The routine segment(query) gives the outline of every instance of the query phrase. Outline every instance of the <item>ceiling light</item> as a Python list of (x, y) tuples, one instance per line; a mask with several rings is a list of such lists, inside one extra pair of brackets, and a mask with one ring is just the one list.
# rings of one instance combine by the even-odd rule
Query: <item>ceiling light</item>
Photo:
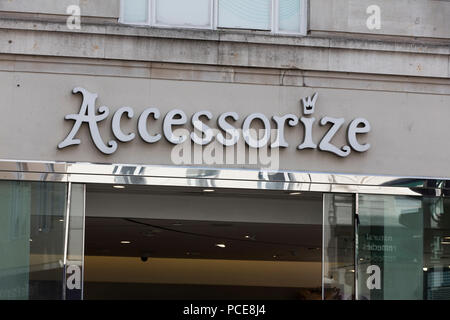
[(445, 238), (444, 236), (444, 240), (450, 240), (450, 236), (446, 236)]
[(60, 222), (64, 222), (64, 219), (59, 219)]
[(225, 248), (226, 246), (226, 245), (222, 243), (219, 243), (215, 245), (216, 247)]
[(292, 192), (288, 194), (294, 196), (297, 195), (301, 195), (301, 192)]
[[(30, 242), (34, 241), (30, 238), (29, 241)], [(449, 265), (449, 267), (450, 267), (450, 266)]]
[(120, 185), (116, 185), (114, 186), (113, 187), (113, 188), (118, 189), (125, 189), (125, 186)]
[(124, 244), (131, 244), (131, 241), (122, 241), (119, 243)]
[(356, 271), (353, 269), (351, 270), (349, 271), (353, 273)]
[(424, 272), (428, 271), (428, 268), (427, 267), (423, 267), (423, 271), (426, 271)]
[(213, 189), (204, 189), (203, 192), (215, 192), (215, 190)]
[(442, 241), (441, 244), (448, 245), (450, 245), (450, 241)]

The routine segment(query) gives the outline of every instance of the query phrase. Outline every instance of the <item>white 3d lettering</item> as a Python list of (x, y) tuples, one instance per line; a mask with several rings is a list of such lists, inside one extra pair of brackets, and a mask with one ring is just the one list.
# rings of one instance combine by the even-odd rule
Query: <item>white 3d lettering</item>
[[(208, 145), (214, 138), (221, 144), (225, 146), (234, 146), (242, 137), (250, 148), (263, 148), (271, 142), (271, 123), (268, 117), (260, 113), (254, 113), (247, 116), (242, 124), (242, 133), (227, 119), (231, 119), (235, 122), (239, 120), (239, 115), (235, 112), (224, 112), (218, 118), (218, 126), (221, 131), (214, 136), (213, 130), (201, 120), (209, 121), (213, 118), (213, 114), (206, 110), (195, 113), (191, 120), (194, 130), (190, 135), (176, 136), (173, 131), (175, 126), (185, 125), (188, 121), (187, 115), (181, 109), (175, 109), (168, 112), (163, 120), (163, 134), (167, 141), (175, 145), (183, 143), (188, 139), (199, 145)], [(79, 113), (67, 115), (64, 119), (76, 121), (66, 138), (58, 145), (59, 149), (81, 144), (80, 140), (75, 138), (82, 124), (88, 124), (91, 137), (95, 146), (103, 153), (109, 155), (114, 153), (118, 147), (117, 141), (112, 140), (105, 144), (100, 134), (98, 123), (106, 119), (109, 114), (109, 108), (105, 106), (98, 107), (98, 115), (96, 109), (96, 100), (98, 95), (83, 88), (75, 88), (72, 93), (81, 93), (83, 98)], [(320, 119), (319, 124), (323, 126), (331, 124), (328, 130), (319, 142), (318, 149), (335, 154), (341, 157), (346, 157), (350, 155), (352, 149), (358, 152), (364, 152), (370, 149), (370, 144), (361, 144), (357, 138), (357, 134), (369, 133), (371, 129), (370, 123), (365, 118), (356, 118), (347, 126), (347, 135), (348, 145), (339, 147), (332, 144), (332, 140), (345, 122), (345, 118), (335, 118), (326, 116)], [(317, 149), (317, 145), (313, 138), (313, 127), (316, 119), (312, 117), (318, 97), (318, 92), (311, 97), (302, 98), (304, 116), (300, 117), (293, 114), (271, 117), (276, 126), (276, 136), (270, 148), (285, 148), (290, 147), (285, 137), (285, 130), (287, 126), (294, 127), (300, 124), (304, 129), (304, 136), (303, 141), (297, 148), (298, 150), (311, 149)], [(148, 108), (142, 112), (139, 118), (137, 131), (141, 139), (150, 144), (158, 142), (162, 137), (161, 133), (150, 134), (148, 130), (152, 125), (148, 123), (157, 121), (161, 115), (159, 108)], [(128, 119), (134, 118), (134, 110), (130, 107), (121, 107), (115, 113), (112, 119), (112, 129), (114, 137), (123, 144), (135, 140), (136, 134), (132, 132), (125, 133), (120, 126), (126, 115)], [(251, 134), (251, 124), (256, 121), (262, 122), (264, 128), (262, 137), (256, 140)]]

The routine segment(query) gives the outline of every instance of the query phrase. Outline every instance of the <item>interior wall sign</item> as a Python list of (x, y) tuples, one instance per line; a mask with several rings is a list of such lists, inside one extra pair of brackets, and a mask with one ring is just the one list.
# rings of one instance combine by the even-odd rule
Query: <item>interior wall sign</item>
[[(151, 135), (148, 131), (148, 119), (160, 120), (161, 114), (159, 108), (148, 108), (140, 114), (137, 124), (137, 132), (140, 138), (147, 143), (152, 144), (159, 142), (163, 137), (169, 142), (176, 145), (183, 143), (188, 139), (199, 145), (206, 145), (215, 139), (225, 147), (235, 145), (242, 137), (250, 148), (259, 148), (266, 147), (271, 141), (271, 132), (272, 125), (267, 116), (261, 113), (254, 113), (247, 116), (242, 125), (242, 130), (237, 129), (232, 123), (238, 121), (240, 117), (236, 112), (225, 112), (219, 115), (217, 123), (218, 133), (214, 136), (213, 131), (201, 118), (209, 120), (213, 119), (213, 114), (206, 110), (195, 113), (190, 119), (194, 129), (190, 135), (174, 135), (174, 127), (187, 124), (188, 118), (184, 111), (177, 109), (169, 111), (162, 120), (163, 132)], [(303, 116), (299, 117), (293, 114), (271, 116), (276, 126), (276, 136), (270, 148), (288, 148), (289, 145), (285, 138), (285, 126), (293, 127), (302, 124), (304, 131), (303, 141), (298, 145), (297, 150), (312, 149), (317, 149), (335, 154), (341, 157), (346, 157), (350, 155), (352, 149), (358, 152), (366, 152), (371, 147), (369, 143), (361, 144), (358, 140), (358, 135), (370, 132), (371, 128), (370, 124), (365, 118), (357, 118), (350, 122), (347, 128), (347, 137), (348, 145), (338, 147), (332, 143), (332, 139), (344, 124), (345, 119), (326, 116), (322, 117), (318, 123), (322, 126), (330, 125), (329, 129), (321, 139), (318, 145), (313, 140), (313, 127), (316, 120), (313, 116), (318, 96), (317, 92), (311, 97), (302, 98)], [(102, 106), (97, 109), (96, 102), (98, 95), (83, 88), (78, 87), (72, 90), (74, 94), (81, 93), (83, 98), (79, 113), (66, 115), (64, 119), (74, 121), (73, 127), (66, 138), (58, 145), (59, 149), (81, 144), (81, 140), (75, 137), (83, 124), (87, 124), (94, 144), (102, 153), (109, 155), (115, 153), (119, 145), (115, 139), (104, 143), (97, 124), (109, 117), (110, 111), (108, 107)], [(121, 121), (124, 115), (131, 120), (134, 116), (134, 110), (130, 107), (121, 107), (114, 114), (112, 118), (112, 129), (114, 137), (121, 142), (126, 143), (136, 139), (136, 133), (124, 133), (121, 128)], [(251, 135), (251, 124), (258, 119), (264, 126), (262, 137), (255, 137)], [(200, 131), (200, 135), (195, 130)]]

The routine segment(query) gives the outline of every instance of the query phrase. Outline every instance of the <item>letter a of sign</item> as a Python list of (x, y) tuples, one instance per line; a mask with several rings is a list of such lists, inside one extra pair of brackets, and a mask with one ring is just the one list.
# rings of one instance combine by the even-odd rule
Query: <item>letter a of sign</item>
[(96, 147), (102, 152), (106, 154), (111, 154), (115, 152), (117, 148), (117, 142), (112, 140), (108, 142), (109, 147), (105, 145), (101, 138), (97, 123), (108, 117), (110, 109), (105, 106), (100, 107), (98, 111), (100, 115), (96, 115), (95, 105), (98, 95), (91, 93), (85, 89), (81, 88), (76, 88), (72, 90), (74, 94), (81, 92), (83, 99), (79, 114), (72, 114), (64, 116), (66, 120), (75, 120), (75, 123), (71, 131), (65, 140), (58, 145), (59, 150), (60, 149), (73, 145), (78, 145), (82, 142), (78, 139), (74, 139), (80, 128), (83, 123), (88, 123), (91, 136)]
[(367, 268), (367, 274), (371, 274), (368, 278), (366, 283), (369, 290), (377, 289), (381, 289), (381, 271), (379, 266), (375, 265), (372, 265)]

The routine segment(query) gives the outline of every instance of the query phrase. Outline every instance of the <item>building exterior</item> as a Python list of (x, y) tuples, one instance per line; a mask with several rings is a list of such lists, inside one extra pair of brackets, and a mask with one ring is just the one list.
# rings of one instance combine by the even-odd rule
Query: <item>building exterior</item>
[(189, 2), (178, 0), (17, 0), (0, 2), (0, 160), (0, 299), (97, 299), (101, 298), (196, 299), (450, 299), (450, 227), (448, 121), (450, 114), (450, 1), (438, 0), (198, 0)]

